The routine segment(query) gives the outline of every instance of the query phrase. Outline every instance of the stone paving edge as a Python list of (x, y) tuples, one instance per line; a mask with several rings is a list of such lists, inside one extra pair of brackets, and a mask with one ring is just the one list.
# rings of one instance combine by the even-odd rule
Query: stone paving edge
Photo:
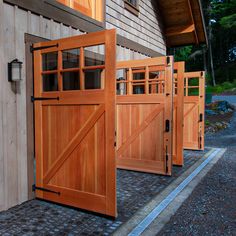
[[(209, 151), (200, 159), (192, 166), (188, 169), (180, 176), (169, 185), (148, 203), (143, 207), (129, 220), (125, 223), (120, 226), (112, 235), (117, 236), (121, 236), (126, 235), (134, 229), (153, 209), (177, 186), (191, 173), (210, 155), (214, 152), (215, 148), (211, 148), (211, 150)], [(151, 224), (149, 228), (144, 231), (143, 235), (154, 235), (154, 232), (150, 233), (154, 230), (149, 231), (149, 229), (153, 227), (153, 223), (155, 226), (155, 233), (158, 233), (162, 228), (168, 221), (172, 215), (176, 212), (183, 202), (191, 193), (196, 186), (193, 187), (191, 191), (187, 194), (186, 198), (183, 198), (183, 201), (179, 201), (182, 202), (178, 204), (179, 200), (180, 196), (176, 197), (176, 199), (170, 204), (168, 208), (170, 215), (162, 222), (158, 219), (162, 218), (162, 216), (166, 214), (166, 210)], [(218, 159), (218, 155), (219, 156), (221, 157), (226, 150), (222, 149), (217, 155), (199, 174), (199, 176), (196, 176), (196, 180), (201, 174), (207, 170), (205, 174), (213, 167), (212, 163), (214, 162), (214, 159)], [(178, 208), (174, 207), (173, 208), (174, 204), (172, 203), (176, 201), (176, 206), (178, 205)], [(194, 181), (196, 181), (194, 178), (188, 186), (192, 185)], [(182, 191), (187, 193), (189, 190), (187, 187), (186, 189)], [(158, 221), (158, 228), (156, 224), (156, 220), (160, 221), (159, 223)], [(208, 169), (210, 165), (211, 167), (210, 169)], [(146, 234), (147, 231), (149, 234)]]

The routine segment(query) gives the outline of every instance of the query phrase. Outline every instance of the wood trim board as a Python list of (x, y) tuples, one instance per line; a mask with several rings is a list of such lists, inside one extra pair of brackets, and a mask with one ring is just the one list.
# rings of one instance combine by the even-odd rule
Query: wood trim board
[(29, 34), (25, 34), (25, 42), (26, 72), (26, 107), (27, 115), (26, 113), (27, 131), (27, 157), (28, 189), (28, 198), (31, 199), (35, 196), (32, 190), (32, 186), (34, 183), (34, 160), (35, 156), (34, 151), (34, 111), (33, 104), (31, 101), (31, 96), (33, 96), (33, 63), (33, 56), (31, 51), (31, 47), (34, 43), (48, 41), (48, 40), (40, 37), (31, 35)]

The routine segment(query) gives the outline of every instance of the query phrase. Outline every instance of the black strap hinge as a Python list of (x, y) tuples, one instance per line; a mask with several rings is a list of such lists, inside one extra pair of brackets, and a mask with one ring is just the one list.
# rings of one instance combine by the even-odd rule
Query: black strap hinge
[(40, 187), (37, 187), (34, 183), (32, 186), (32, 191), (35, 192), (37, 190), (44, 191), (45, 192), (54, 193), (58, 195), (60, 195), (60, 192), (58, 192), (48, 189)]
[(31, 45), (30, 50), (31, 53), (35, 51), (45, 49), (54, 47), (58, 47), (60, 45), (58, 44), (54, 44), (56, 45), (45, 46), (37, 47), (33, 47), (33, 45)]
[(165, 153), (166, 161), (166, 173), (168, 173), (168, 147), (166, 145), (166, 155)]
[(31, 102), (37, 101), (50, 100), (59, 100), (59, 97), (37, 97), (31, 96)]

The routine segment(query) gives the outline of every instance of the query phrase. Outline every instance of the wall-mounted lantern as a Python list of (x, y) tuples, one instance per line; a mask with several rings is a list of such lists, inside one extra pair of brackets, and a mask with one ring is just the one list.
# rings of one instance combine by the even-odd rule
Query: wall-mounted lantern
[(23, 63), (17, 59), (15, 59), (9, 63), (8, 64), (8, 81), (11, 82), (17, 82), (21, 80), (22, 74), (21, 75), (22, 71), (22, 65)]

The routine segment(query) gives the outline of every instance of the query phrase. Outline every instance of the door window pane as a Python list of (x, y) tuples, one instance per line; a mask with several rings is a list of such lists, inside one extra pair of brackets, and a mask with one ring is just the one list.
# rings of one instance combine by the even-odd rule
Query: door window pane
[(66, 50), (62, 52), (63, 62), (63, 69), (72, 68), (77, 68), (79, 67), (80, 59), (79, 61), (80, 54), (80, 50), (78, 49), (73, 49), (71, 50)]
[(104, 65), (105, 63), (105, 49), (104, 45), (100, 45), (96, 46), (86, 47), (84, 48), (85, 60), (85, 66), (89, 66)]
[(133, 94), (144, 94), (145, 90), (145, 86), (143, 85), (133, 85)]
[(133, 75), (133, 80), (144, 80), (145, 78), (145, 68), (134, 68), (132, 69)]
[(128, 73), (127, 69), (120, 69), (116, 71), (116, 79), (117, 83), (116, 88), (117, 95), (123, 95), (127, 94), (127, 82), (126, 84), (127, 78), (127, 73)]
[(145, 86), (143, 85), (133, 85), (133, 94), (144, 94), (145, 90)]
[(84, 74), (85, 76), (85, 89), (101, 89), (101, 75), (102, 71), (101, 69), (97, 69), (95, 70), (85, 70)]
[(52, 52), (48, 53), (42, 54), (42, 63), (43, 71), (57, 70), (58, 53), (56, 52)]
[(58, 91), (58, 85), (57, 74), (44, 74), (43, 77), (43, 90), (44, 92), (51, 91)]
[(80, 88), (80, 80), (79, 76), (80, 76), (79, 72), (66, 72), (64, 73), (63, 74), (63, 90), (79, 90)]
[(134, 73), (133, 76), (133, 80), (144, 80), (145, 78), (145, 73)]
[(188, 91), (188, 96), (199, 96), (199, 89), (197, 88), (189, 88)]

